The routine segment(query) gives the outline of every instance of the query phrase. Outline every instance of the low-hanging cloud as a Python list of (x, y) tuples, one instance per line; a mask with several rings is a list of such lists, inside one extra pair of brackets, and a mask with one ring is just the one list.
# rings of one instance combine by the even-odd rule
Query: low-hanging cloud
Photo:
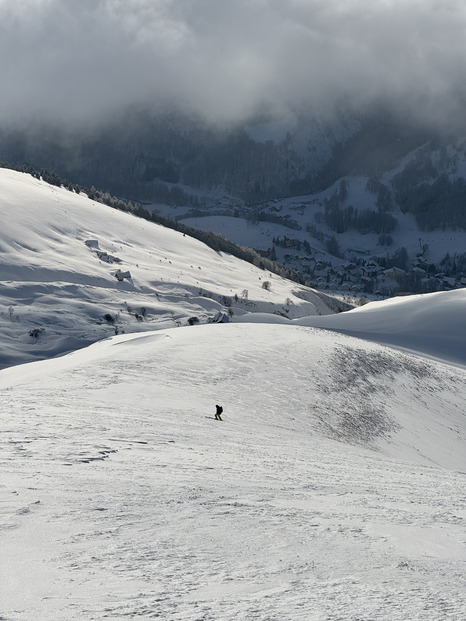
[(173, 104), (197, 111), (216, 122), (238, 120), (264, 108), (283, 115), (305, 109), (323, 113), (343, 101), (355, 106), (365, 106), (378, 100), (430, 122), (454, 121), (462, 119), (466, 80), (466, 6), (462, 0), (237, 0), (228, 3), (215, 0), (31, 0), (0, 0), (0, 122), (42, 119), (82, 123), (105, 118), (131, 105), (162, 106)]

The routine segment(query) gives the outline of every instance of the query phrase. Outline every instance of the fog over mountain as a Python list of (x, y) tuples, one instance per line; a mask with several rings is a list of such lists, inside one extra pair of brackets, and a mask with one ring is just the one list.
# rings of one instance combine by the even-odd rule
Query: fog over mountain
[(0, 123), (16, 126), (37, 119), (90, 124), (90, 120), (98, 121), (130, 105), (166, 106), (175, 103), (180, 107), (205, 114), (209, 121), (238, 121), (263, 109), (286, 118), (303, 109), (324, 115), (342, 102), (360, 108), (381, 100), (403, 114), (415, 114), (416, 119), (430, 123), (459, 123), (465, 94), (464, 78), (466, 6), (458, 0), (391, 0), (375, 3), (364, 0), (254, 0), (220, 3), (216, 0), (83, 0), (78, 3), (71, 0), (0, 0), (0, 68), (3, 86), (0, 107)]

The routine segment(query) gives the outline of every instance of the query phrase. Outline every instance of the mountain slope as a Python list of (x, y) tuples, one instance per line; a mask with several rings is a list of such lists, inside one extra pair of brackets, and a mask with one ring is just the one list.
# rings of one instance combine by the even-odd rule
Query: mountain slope
[[(459, 140), (450, 144), (428, 141), (381, 167), (347, 166), (316, 191), (284, 198), (279, 194), (272, 200), (259, 202), (239, 208), (231, 208), (228, 196), (205, 196), (204, 205), (193, 209), (185, 202), (154, 205), (154, 209), (179, 219), (196, 228), (218, 232), (230, 239), (276, 256), (280, 262), (298, 271), (321, 289), (390, 296), (397, 292), (421, 293), (444, 290), (463, 285), (466, 281), (466, 258), (464, 247), (466, 221), (464, 207), (466, 192), (466, 155), (464, 143)], [(394, 266), (401, 269), (395, 277), (385, 270)]]
[[(3, 365), (45, 356), (49, 359), (0, 370), (2, 404), (0, 533), (1, 617), (17, 621), (160, 618), (170, 621), (216, 619), (225, 621), (287, 619), (412, 621), (455, 621), (466, 616), (463, 588), (465, 575), (464, 508), (466, 366), (463, 291), (385, 301), (335, 316), (319, 294), (212, 250), (197, 241), (12, 171), (0, 171), (2, 298), (1, 328)], [(218, 310), (234, 310), (231, 324), (206, 323)], [(417, 351), (415, 356), (371, 341), (384, 340), (389, 345)], [(222, 423), (213, 419), (217, 402), (225, 409)], [(206, 325), (184, 326), (194, 314)], [(81, 349), (60, 357), (49, 357), (75, 347)], [(117, 270), (131, 273), (120, 281), (114, 276)]]
[(332, 330), (419, 353), (425, 356), (430, 356), (465, 366), (466, 362), (466, 288), (453, 291), (395, 298), (379, 302), (372, 302), (360, 308), (331, 317), (325, 318), (310, 317), (296, 320), (299, 325), (313, 326)]
[[(320, 289), (389, 296), (397, 292), (425, 293), (460, 286), (466, 275), (466, 257), (464, 250), (466, 183), (466, 144), (461, 134), (438, 136), (438, 130), (402, 120), (385, 109), (375, 109), (365, 115), (342, 111), (331, 119), (304, 117), (290, 121), (262, 118), (248, 124), (220, 129), (193, 117), (175, 113), (160, 118), (140, 113), (120, 119), (86, 137), (55, 130), (5, 132), (0, 137), (0, 157), (16, 165), (33, 164), (36, 168), (52, 170), (76, 183), (144, 201), (171, 217), (181, 218), (196, 228), (221, 232), (229, 239), (263, 251), (271, 250), (285, 266), (295, 269)], [(343, 278), (340, 267), (348, 262), (359, 263), (356, 278)], [(383, 272), (394, 264), (406, 271), (394, 280)], [(374, 273), (363, 265), (374, 259), (379, 264)]]
[[(294, 325), (245, 324), (209, 325), (116, 336), (61, 358), (0, 370), (3, 433), (1, 438), (2, 494), (1, 615), (15, 621), (60, 619), (72, 621), (142, 617), (175, 620), (215, 619), (230, 620), (374, 619), (385, 621), (456, 621), (464, 616), (464, 518), (465, 372), (343, 335)], [(211, 419), (217, 402), (224, 406), (224, 422)]]
[(2, 339), (0, 367), (59, 354), (119, 332), (151, 330), (155, 328), (186, 324), (191, 317), (205, 322), (213, 319), (218, 312), (240, 314), (257, 311), (277, 313), (290, 317), (332, 312), (323, 295), (247, 264), (231, 256), (216, 252), (192, 238), (91, 201), (86, 197), (49, 185), (30, 176), (0, 168), (0, 217), (3, 225), (0, 234), (0, 332)]

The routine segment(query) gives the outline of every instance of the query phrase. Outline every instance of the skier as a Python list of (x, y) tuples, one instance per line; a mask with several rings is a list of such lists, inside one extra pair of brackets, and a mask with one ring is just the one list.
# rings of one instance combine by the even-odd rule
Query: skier
[(221, 417), (223, 410), (222, 406), (218, 405), (216, 405), (216, 410), (215, 419), (218, 420), (223, 420)]

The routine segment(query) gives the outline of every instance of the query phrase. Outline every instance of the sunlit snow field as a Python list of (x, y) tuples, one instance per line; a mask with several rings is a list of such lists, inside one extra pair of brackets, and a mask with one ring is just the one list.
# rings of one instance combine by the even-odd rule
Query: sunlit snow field
[[(270, 314), (240, 314), (230, 323), (168, 328), (155, 320), (141, 331), (114, 335), (61, 357), (13, 366), (0, 371), (1, 419), (0, 452), (0, 618), (10, 621), (77, 621), (151, 618), (197, 621), (338, 621), (457, 621), (466, 618), (465, 480), (466, 458), (465, 291), (384, 302), (332, 317), (319, 317), (313, 302), (304, 302), (295, 322)], [(234, 265), (235, 272), (223, 271), (222, 257), (207, 259), (210, 252), (186, 240), (202, 268), (204, 283), (211, 281), (219, 296), (237, 280), (250, 289), (251, 310), (273, 310), (275, 285), (281, 299), (297, 286), (274, 280), (270, 300), (251, 266)], [(15, 282), (3, 279), (3, 296), (16, 306), (12, 317), (2, 306), (2, 338), (13, 320), (14, 337), (5, 338), (10, 356), (37, 303), (11, 294), (26, 285), (14, 269)], [(86, 279), (93, 268), (102, 282), (113, 283), (82, 240), (101, 226), (90, 220), (69, 261)], [(143, 282), (144, 249), (131, 249), (133, 287), (150, 300), (149, 275)], [(62, 295), (63, 310), (77, 312), (80, 327), (90, 337), (88, 306), (83, 311), (80, 298)], [(173, 279), (180, 279), (186, 260), (178, 246), (162, 250)], [(10, 225), (1, 264), (15, 265), (14, 226)], [(43, 278), (42, 262), (56, 268), (43, 240), (35, 271)], [(98, 314), (112, 302), (107, 289), (102, 288)], [(214, 421), (215, 403), (224, 406), (223, 421)], [(67, 291), (51, 281), (52, 300)], [(106, 209), (106, 227), (118, 226)], [(126, 214), (116, 214), (125, 223), (137, 220)], [(158, 245), (165, 243), (163, 233), (156, 227)], [(305, 309), (313, 308), (315, 316), (305, 319)], [(181, 267), (168, 251), (180, 254)], [(64, 339), (72, 323), (63, 322)], [(37, 299), (43, 318), (44, 298)], [(171, 303), (184, 304), (182, 294)], [(136, 236), (129, 227), (123, 235)]]
[[(146, 335), (116, 337), (60, 359), (12, 368), (0, 373), (2, 400), (2, 610), (5, 619), (113, 619), (145, 617), (171, 619), (459, 619), (465, 617), (464, 476), (464, 372), (346, 337), (300, 327), (251, 324), (180, 328)], [(224, 406), (224, 421), (218, 422), (212, 418), (216, 402)]]

